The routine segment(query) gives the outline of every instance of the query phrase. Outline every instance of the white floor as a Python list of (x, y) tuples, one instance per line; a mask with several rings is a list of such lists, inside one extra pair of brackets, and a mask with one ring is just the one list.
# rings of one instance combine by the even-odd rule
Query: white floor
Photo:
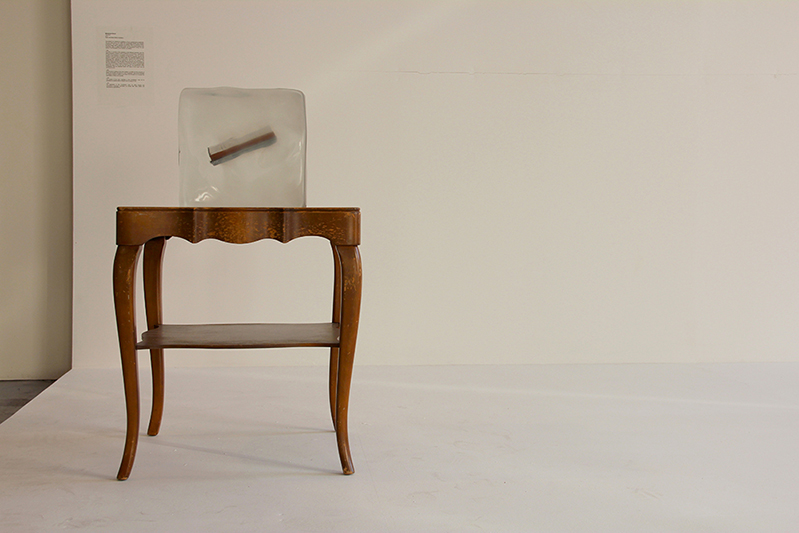
[(0, 529), (5, 532), (32, 532), (70, 529), (130, 532), (325, 531), (429, 531), (742, 532), (799, 531), (799, 364), (356, 367), (350, 413), (350, 430), (356, 474), (341, 476), (326, 400), (325, 368), (168, 369), (166, 414), (160, 437), (142, 437), (130, 480), (114, 481), (123, 445), (124, 411), (119, 370), (73, 370), (0, 426)]

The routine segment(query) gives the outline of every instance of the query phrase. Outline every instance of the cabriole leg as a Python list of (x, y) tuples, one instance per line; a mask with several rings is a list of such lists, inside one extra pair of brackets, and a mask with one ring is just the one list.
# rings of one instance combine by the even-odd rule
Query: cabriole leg
[[(144, 246), (144, 305), (147, 312), (147, 329), (152, 329), (164, 323), (161, 301), (161, 273), (164, 260), (164, 248), (166, 244), (166, 237), (160, 237), (149, 241)], [(161, 422), (164, 412), (164, 349), (150, 349), (150, 364), (153, 376), (153, 404), (150, 416), (150, 424), (147, 428), (147, 435), (158, 435), (158, 431), (161, 427)]]
[[(160, 237), (146, 242), (144, 249), (144, 265), (143, 269), (145, 305), (148, 329), (153, 329), (163, 323), (162, 308), (162, 272), (163, 256), (166, 238)], [(152, 376), (152, 409), (147, 434), (153, 436), (158, 434), (162, 419), (164, 404), (164, 362), (163, 349), (150, 349)]]
[[(331, 244), (333, 254), (334, 272), (334, 281), (333, 300), (332, 323), (341, 324), (341, 300), (342, 294), (341, 271), (341, 260), (337, 250), (336, 246)], [(331, 347), (330, 354), (329, 377), (329, 399), (332, 421), (335, 428), (336, 422), (336, 407), (338, 380), (339, 356), (339, 347)]]
[(122, 367), (127, 417), (126, 438), (122, 461), (116, 479), (123, 480), (127, 479), (131, 471), (137, 447), (139, 426), (139, 393), (136, 348), (135, 298), (135, 276), (137, 263), (141, 248), (140, 246), (118, 246), (115, 257), (113, 278), (114, 298)]
[(335, 424), (338, 448), (343, 471), (347, 475), (354, 473), (348, 437), (348, 407), (355, 348), (358, 329), (361, 298), (361, 284), (362, 276), (360, 255), (357, 246), (337, 246), (337, 252), (340, 258), (341, 270), (341, 332), (338, 362), (338, 371), (336, 393), (336, 411)]

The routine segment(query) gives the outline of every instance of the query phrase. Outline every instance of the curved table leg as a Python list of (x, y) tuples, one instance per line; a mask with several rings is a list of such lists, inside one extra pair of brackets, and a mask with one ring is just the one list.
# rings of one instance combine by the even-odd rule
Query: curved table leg
[[(337, 250), (336, 246), (331, 243), (333, 255), (334, 269), (334, 281), (333, 300), (332, 323), (341, 324), (341, 298), (342, 294), (341, 273), (341, 259)], [(338, 378), (339, 358), (339, 347), (331, 347), (330, 354), (329, 377), (329, 399), (332, 421), (335, 428), (336, 422), (336, 409)]]
[(135, 272), (141, 247), (119, 245), (115, 257), (113, 278), (114, 298), (122, 367), (127, 415), (127, 426), (124, 452), (117, 479), (124, 480), (128, 478), (134, 461), (138, 441), (139, 419), (139, 394), (136, 349), (135, 294)]
[[(144, 247), (143, 275), (144, 281), (144, 295), (148, 330), (161, 325), (163, 321), (162, 312), (162, 272), (163, 256), (166, 238), (160, 237), (147, 242)], [(164, 362), (163, 349), (150, 349), (152, 376), (152, 409), (147, 434), (153, 436), (158, 434), (162, 419), (164, 404)]]
[(362, 275), (360, 254), (357, 246), (337, 246), (337, 252), (340, 258), (341, 270), (341, 326), (336, 394), (336, 415), (335, 424), (338, 448), (343, 471), (347, 475), (354, 473), (354, 469), (349, 446), (347, 421), (348, 417), (348, 406), (356, 340), (358, 331), (361, 297), (361, 287)]

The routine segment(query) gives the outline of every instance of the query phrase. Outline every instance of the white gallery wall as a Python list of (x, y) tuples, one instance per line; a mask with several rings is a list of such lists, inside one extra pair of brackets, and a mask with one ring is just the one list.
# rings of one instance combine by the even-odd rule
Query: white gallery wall
[[(111, 283), (115, 211), (118, 205), (178, 205), (177, 110), (179, 92), (186, 87), (291, 87), (305, 92), (308, 118), (308, 206), (361, 206), (364, 291), (357, 361), (361, 364), (587, 363), (716, 361), (799, 361), (799, 2), (664, 2), (577, 1), (523, 2), (73, 0), (74, 182), (74, 367), (118, 365)], [(332, 264), (326, 241), (305, 238), (285, 245), (271, 241), (239, 247), (209, 241), (193, 246), (173, 238), (167, 245), (165, 268), (165, 320), (170, 323), (329, 320)], [(112, 99), (104, 92), (101, 32), (121, 28), (146, 35), (147, 91)], [(324, 349), (266, 352), (170, 352), (172, 365), (325, 364)]]

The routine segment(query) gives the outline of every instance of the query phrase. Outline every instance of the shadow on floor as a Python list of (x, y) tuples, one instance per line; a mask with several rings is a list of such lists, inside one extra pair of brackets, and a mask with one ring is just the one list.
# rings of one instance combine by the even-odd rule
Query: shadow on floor
[(9, 380), (5, 381), (0, 381), (0, 423), (5, 421), (54, 382), (54, 380)]

